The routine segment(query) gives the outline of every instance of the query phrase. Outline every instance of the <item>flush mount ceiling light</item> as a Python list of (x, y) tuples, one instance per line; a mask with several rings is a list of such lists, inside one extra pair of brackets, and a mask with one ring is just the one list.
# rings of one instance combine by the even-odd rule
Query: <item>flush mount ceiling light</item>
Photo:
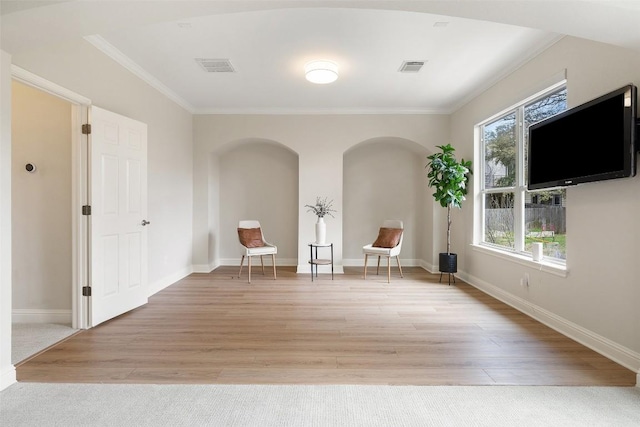
[(316, 61), (311, 61), (305, 65), (305, 75), (307, 80), (313, 83), (320, 84), (325, 84), (334, 82), (338, 77), (338, 69), (337, 64), (331, 61), (323, 60)]

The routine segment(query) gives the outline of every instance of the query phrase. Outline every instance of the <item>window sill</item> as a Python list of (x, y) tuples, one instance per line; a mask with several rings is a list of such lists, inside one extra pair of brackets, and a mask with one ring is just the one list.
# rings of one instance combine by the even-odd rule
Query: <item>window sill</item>
[(544, 259), (541, 261), (533, 261), (530, 256), (528, 256), (514, 252), (510, 252), (493, 248), (488, 246), (472, 244), (471, 246), (473, 250), (493, 256), (502, 259), (524, 265), (528, 267), (532, 268), (561, 277), (568, 277), (568, 271), (565, 265), (553, 262), (545, 261)]

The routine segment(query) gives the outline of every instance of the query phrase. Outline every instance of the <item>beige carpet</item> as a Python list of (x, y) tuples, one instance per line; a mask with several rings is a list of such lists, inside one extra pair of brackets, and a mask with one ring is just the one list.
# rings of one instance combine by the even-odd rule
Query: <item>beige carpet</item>
[(640, 427), (640, 387), (598, 387), (446, 386), (291, 386), (247, 385), (186, 385), (58, 384), (16, 383), (0, 393), (0, 425), (9, 427), (32, 426), (241, 426), (462, 426), (525, 426)]
[(38, 323), (12, 323), (12, 355), (11, 360), (14, 365), (58, 342), (79, 331), (70, 327), (70, 325), (55, 324), (49, 323), (44, 324)]

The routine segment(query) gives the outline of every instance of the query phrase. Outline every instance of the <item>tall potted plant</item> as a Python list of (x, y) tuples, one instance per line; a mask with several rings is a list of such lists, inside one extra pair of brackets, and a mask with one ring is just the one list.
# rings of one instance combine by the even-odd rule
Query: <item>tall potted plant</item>
[(452, 207), (460, 208), (468, 191), (468, 184), (469, 178), (472, 173), (471, 166), (472, 162), (461, 159), (459, 162), (454, 155), (455, 150), (450, 144), (437, 146), (441, 151), (427, 157), (428, 161), (426, 167), (428, 171), (428, 186), (435, 189), (433, 196), (436, 201), (443, 207), (447, 207), (447, 253), (439, 253), (439, 271), (450, 274), (457, 272), (457, 254), (451, 252), (451, 211)]

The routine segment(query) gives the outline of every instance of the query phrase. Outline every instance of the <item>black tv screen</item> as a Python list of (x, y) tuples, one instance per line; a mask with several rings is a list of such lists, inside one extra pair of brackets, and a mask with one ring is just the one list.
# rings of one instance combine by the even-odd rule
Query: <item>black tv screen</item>
[(586, 103), (531, 125), (528, 130), (528, 180), (527, 189), (532, 190), (568, 186), (582, 183), (635, 176), (637, 151), (635, 143), (636, 131), (637, 88), (630, 84)]

